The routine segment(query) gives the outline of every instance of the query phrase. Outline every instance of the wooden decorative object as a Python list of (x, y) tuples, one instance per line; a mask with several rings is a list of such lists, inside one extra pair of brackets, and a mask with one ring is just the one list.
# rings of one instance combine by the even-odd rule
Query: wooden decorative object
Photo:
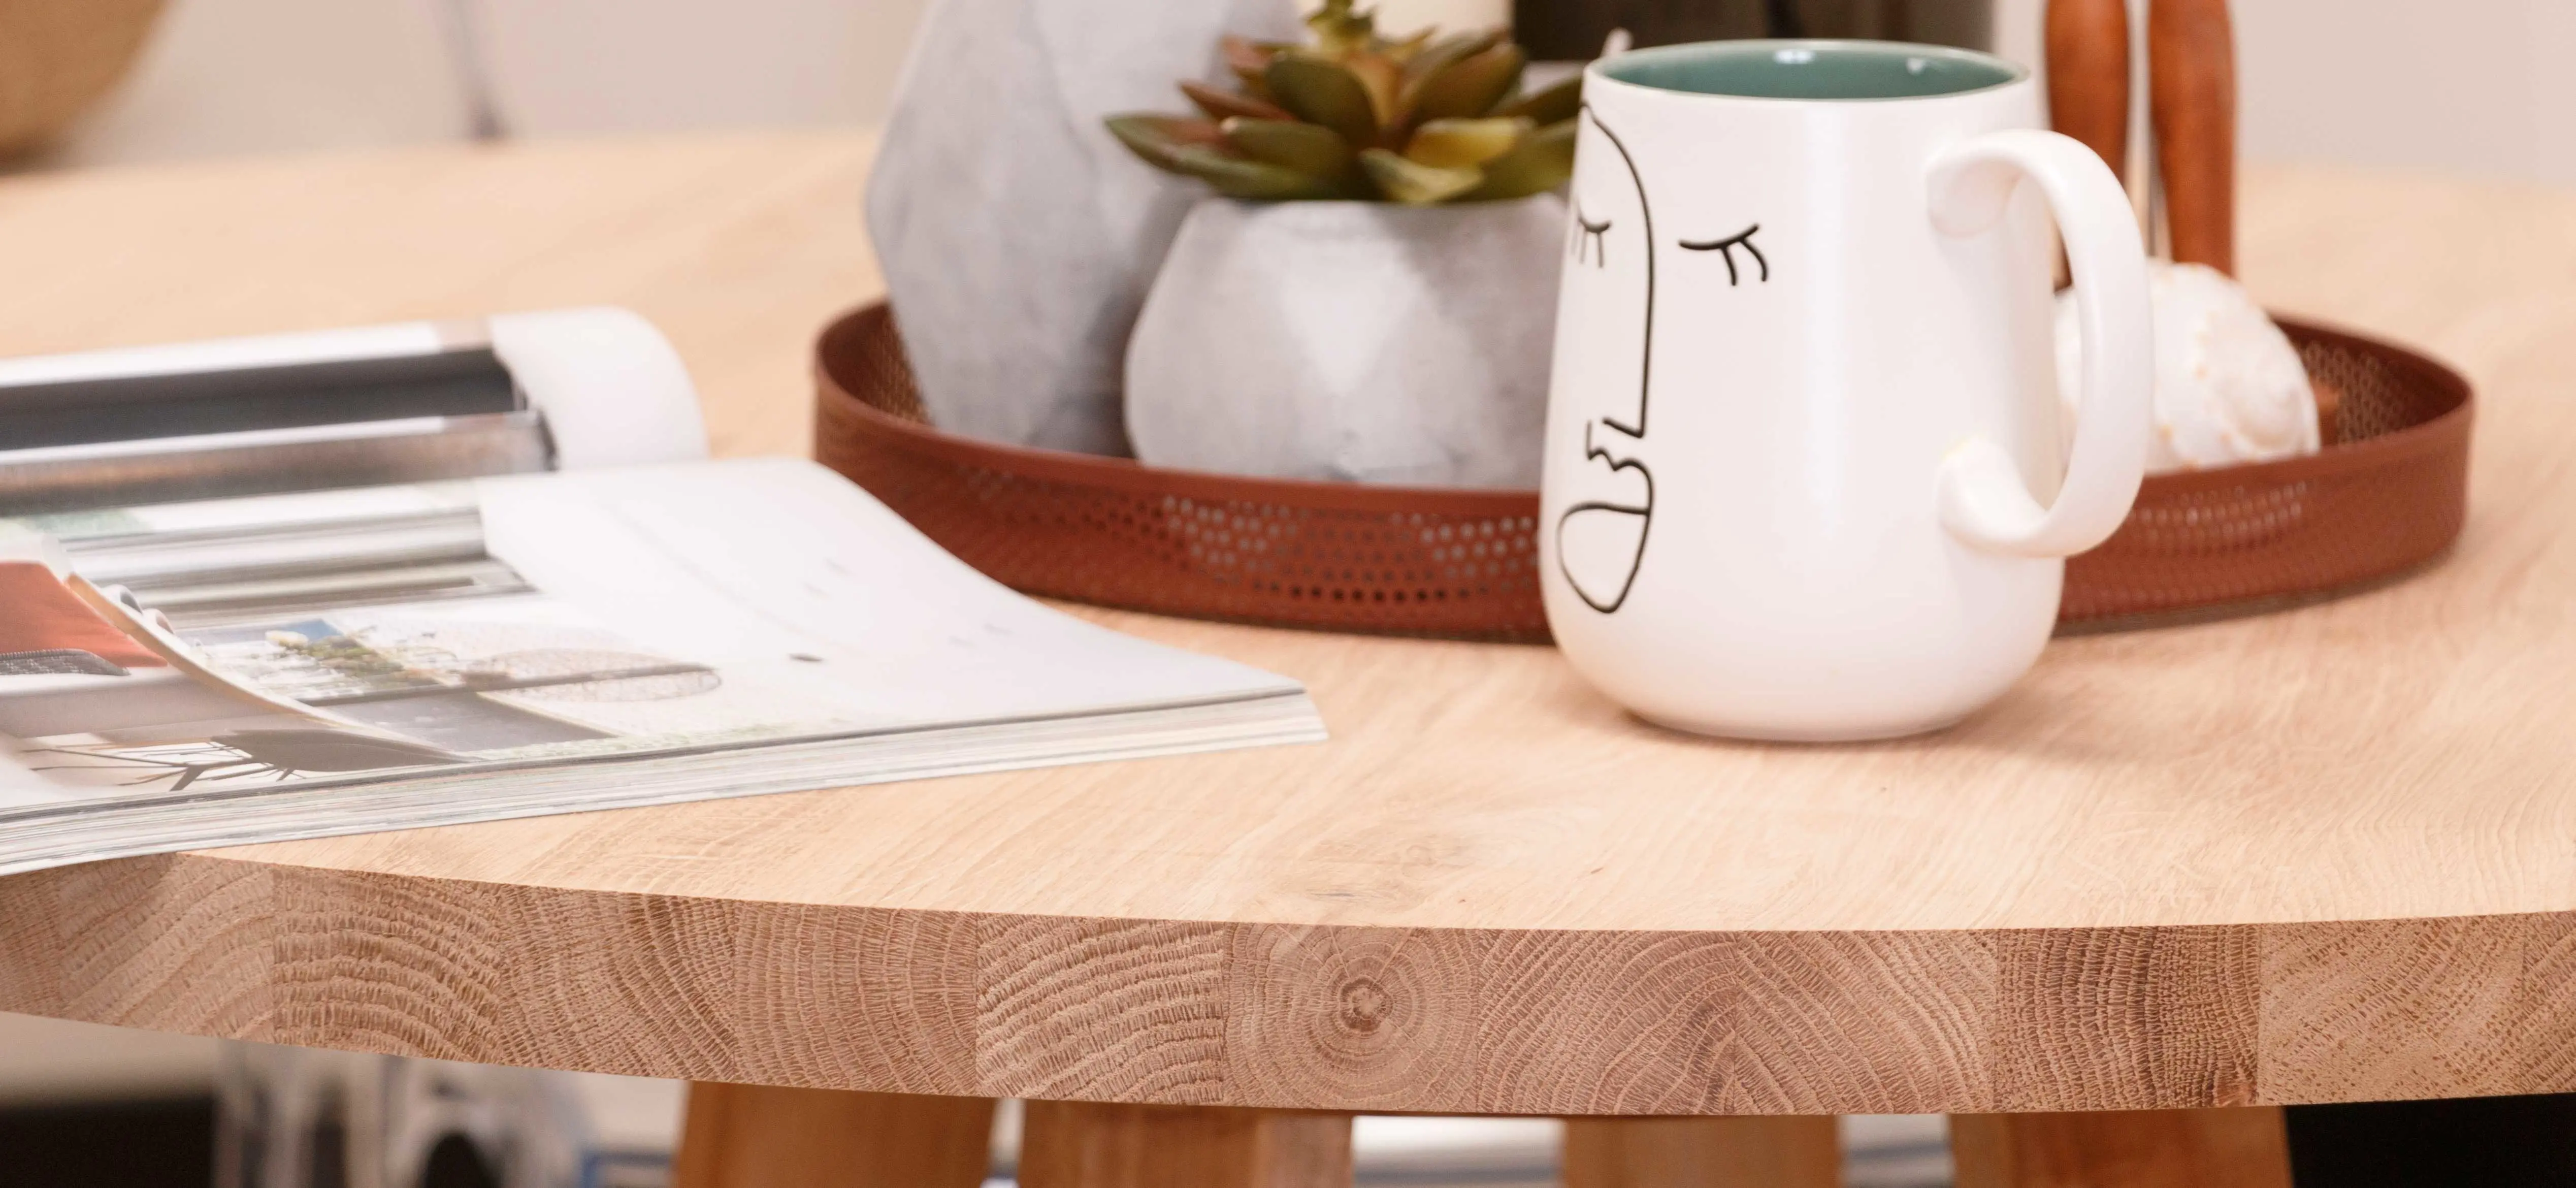
[(698, 1082), (690, 1087), (683, 1137), (674, 1163), (673, 1188), (977, 1188), (986, 1176), (994, 1102), (988, 1099)]
[(1348, 1188), (1352, 1181), (1351, 1118), (1349, 1114), (1226, 1108), (1029, 1101), (1026, 1108), (1018, 1181), (1022, 1188)]
[(1953, 1116), (1951, 1126), (1957, 1188), (2291, 1188), (2291, 1170), (2282, 1112), (2273, 1106), (2165, 1111), (2116, 1111), (2076, 1114), (2006, 1114)]
[(1842, 1181), (1837, 1121), (1831, 1116), (1624, 1119), (1568, 1118), (1563, 1147), (1563, 1188), (1840, 1188)]
[(2050, 115), (2055, 129), (2089, 146), (2119, 175), (2126, 171), (2130, 122), (2130, 25), (2126, 0), (2048, 0), (2045, 31)]
[(0, 0), (0, 157), (25, 149), (55, 134), (109, 90), (128, 70), (164, 5), (164, 0)]
[[(818, 343), (815, 457), (861, 484), (953, 553), (1002, 582), (1032, 593), (1164, 613), (1351, 631), (1510, 640), (1547, 638), (1537, 579), (1535, 492), (1433, 490), (1260, 479), (1152, 469), (1132, 461), (998, 446), (942, 433), (925, 423), (890, 313), (875, 305), (835, 322)], [(2448, 547), (2464, 520), (2471, 397), (2465, 380), (2431, 360), (2385, 343), (2294, 321), (2283, 322), (2321, 386), (2337, 393), (2337, 447), (2306, 458), (2149, 478), (2125, 527), (2101, 548), (2069, 560), (2061, 625), (2100, 628), (2263, 609), (2374, 584), (2423, 565)]]
[(2150, 109), (2163, 181), (2172, 258), (2177, 262), (2203, 264), (2233, 276), (2235, 263), (2237, 84), (2228, 0), (2155, 0), (2149, 9)]

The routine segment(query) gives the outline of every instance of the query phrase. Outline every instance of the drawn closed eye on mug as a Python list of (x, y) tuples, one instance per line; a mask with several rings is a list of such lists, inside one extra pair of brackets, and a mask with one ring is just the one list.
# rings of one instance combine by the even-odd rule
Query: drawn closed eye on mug
[(1577, 263), (1585, 262), (1588, 257), (1596, 268), (1606, 268), (1608, 263), (1606, 236), (1613, 226), (1613, 221), (1606, 219), (1595, 221), (1585, 218), (1578, 202), (1573, 216), (1577, 235), (1574, 246), (1574, 254)]
[(1770, 270), (1767, 259), (1752, 240), (1761, 227), (1756, 223), (1733, 235), (1721, 239), (1702, 241), (1679, 241), (1679, 247), (1696, 252), (1718, 251), (1726, 264), (1730, 287), (1737, 287), (1742, 280), (1735, 253), (1740, 247), (1759, 267), (1760, 283), (1767, 283), (1770, 278)]

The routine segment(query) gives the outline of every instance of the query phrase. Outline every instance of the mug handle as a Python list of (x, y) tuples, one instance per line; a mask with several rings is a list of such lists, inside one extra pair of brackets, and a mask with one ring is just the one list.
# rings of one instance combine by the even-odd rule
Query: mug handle
[(2028, 558), (2066, 557), (2096, 547), (2121, 526), (2140, 490), (2153, 422), (2152, 326), (2144, 250), (2129, 198), (2103, 160), (2080, 142), (2052, 131), (2008, 130), (1978, 137), (1935, 157), (1929, 172), (1930, 212), (1937, 230), (1956, 237), (1978, 234), (2000, 222), (2017, 181), (2028, 176), (2046, 195), (2065, 243), (2076, 293), (2083, 351), (2082, 396), (2065, 477), (2053, 505), (2041, 508), (2005, 447), (1987, 437), (1969, 437), (1952, 448), (1939, 469), (1939, 514), (1944, 527), (1962, 541), (1981, 550)]

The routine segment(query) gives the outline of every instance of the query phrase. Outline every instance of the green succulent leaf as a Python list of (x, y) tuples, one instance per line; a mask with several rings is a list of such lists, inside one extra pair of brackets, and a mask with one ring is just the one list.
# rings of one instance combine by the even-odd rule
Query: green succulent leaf
[(1558, 188), (1572, 176), (1577, 125), (1570, 117), (1539, 128), (1520, 141), (1513, 150), (1482, 165), (1483, 183), (1463, 197), (1472, 201), (1501, 200), (1525, 197)]
[(1374, 10), (1357, 10), (1352, 0), (1324, 0), (1322, 6), (1305, 18), (1305, 23), (1315, 36), (1318, 47), (1335, 56), (1370, 47), (1376, 40)]
[(1399, 132), (1426, 118), (1419, 110), (1427, 83), (1460, 60), (1488, 51), (1504, 41), (1507, 35), (1500, 29), (1482, 32), (1453, 35), (1440, 38), (1409, 63), (1397, 106), (1398, 117), (1393, 124)]
[(1434, 205), (1478, 188), (1485, 178), (1477, 169), (1454, 169), (1423, 165), (1384, 149), (1370, 148), (1360, 153), (1360, 162), (1372, 183), (1391, 200), (1411, 205)]
[(1582, 75), (1578, 73), (1540, 91), (1525, 94), (1497, 109), (1494, 114), (1502, 116), (1523, 116), (1542, 126), (1572, 119), (1580, 112), (1582, 91)]
[(1416, 60), (1423, 51), (1432, 43), (1437, 31), (1432, 27), (1426, 27), (1400, 39), (1380, 42), (1379, 51), (1400, 64), (1408, 64)]
[(1408, 61), (1409, 78), (1416, 83), (1459, 60), (1490, 49), (1502, 42), (1506, 35), (1502, 29), (1448, 35), (1434, 41)]
[(1212, 119), (1219, 120), (1236, 117), (1259, 119), (1291, 120), (1295, 118), (1284, 109), (1264, 99), (1225, 92), (1193, 81), (1183, 81), (1177, 85), (1198, 109)]
[(1536, 128), (1530, 119), (1518, 117), (1489, 117), (1477, 119), (1442, 119), (1426, 122), (1417, 129), (1406, 146), (1404, 157), (1419, 164), (1447, 168), (1475, 168), (1510, 152)]
[(1225, 65), (1250, 95), (1266, 99), (1268, 94), (1265, 79), (1267, 67), (1283, 47), (1253, 41), (1230, 33), (1220, 39), (1220, 53)]
[(1404, 67), (1393, 59), (1374, 52), (1358, 52), (1341, 59), (1342, 65), (1361, 82), (1368, 95), (1375, 123), (1381, 131), (1395, 126), (1399, 121), (1399, 107), (1404, 87)]
[(1192, 145), (1174, 151), (1174, 171), (1204, 180), (1219, 193), (1232, 197), (1251, 200), (1274, 201), (1341, 198), (1351, 196), (1351, 186), (1263, 161), (1251, 160), (1226, 150)]
[(1322, 178), (1347, 179), (1353, 176), (1355, 155), (1349, 143), (1339, 134), (1324, 126), (1293, 121), (1236, 117), (1225, 120), (1221, 126), (1225, 137), (1233, 148), (1250, 158)]
[(1113, 136), (1147, 163), (1172, 172), (1189, 172), (1176, 163), (1182, 149), (1222, 147), (1226, 143), (1222, 129), (1213, 121), (1148, 113), (1130, 113), (1107, 118), (1104, 123)]
[(1240, 84), (1239, 93), (1192, 80), (1179, 87), (1202, 117), (1137, 113), (1110, 117), (1106, 126), (1131, 152), (1160, 169), (1203, 180), (1221, 194), (1251, 200), (1356, 198), (1429, 205), (1464, 198), (1513, 198), (1561, 185), (1570, 172), (1574, 113), (1580, 110), (1580, 79), (1528, 95), (1518, 94), (1527, 56), (1502, 29), (1443, 35), (1429, 28), (1397, 39), (1382, 35), (1367, 0), (1323, 0), (1308, 21), (1309, 43), (1295, 45), (1228, 36), (1221, 40), (1221, 61)]
[(1302, 52), (1280, 54), (1270, 62), (1264, 77), (1271, 98), (1300, 120), (1324, 126), (1336, 132), (1353, 145), (1374, 144), (1378, 136), (1378, 115), (1366, 85), (1343, 64)]
[(1228, 33), (1220, 38), (1220, 53), (1226, 65), (1231, 69), (1240, 71), (1247, 70), (1257, 74), (1264, 69), (1279, 47)]
[(1419, 121), (1485, 116), (1514, 91), (1527, 60), (1519, 46), (1503, 43), (1459, 59), (1422, 78), (1409, 105), (1410, 116)]

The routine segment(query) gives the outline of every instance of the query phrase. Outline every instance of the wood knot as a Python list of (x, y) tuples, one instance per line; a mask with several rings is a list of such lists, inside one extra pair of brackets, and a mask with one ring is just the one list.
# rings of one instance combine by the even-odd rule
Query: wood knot
[(1343, 983), (1339, 990), (1339, 1023), (1344, 1029), (1364, 1033), (1371, 1033), (1377, 1030), (1385, 1020), (1390, 1003), (1388, 994), (1380, 983), (1368, 977), (1355, 977)]

